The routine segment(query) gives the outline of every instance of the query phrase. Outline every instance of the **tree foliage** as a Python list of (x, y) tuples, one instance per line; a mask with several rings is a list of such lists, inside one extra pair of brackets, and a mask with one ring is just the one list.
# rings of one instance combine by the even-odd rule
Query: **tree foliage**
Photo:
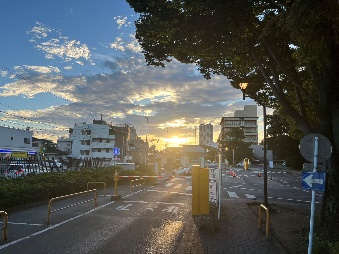
[(282, 160), (286, 160), (286, 166), (291, 167), (297, 169), (302, 169), (303, 163), (305, 163), (304, 159), (301, 155), (299, 151), (299, 141), (302, 136), (300, 130), (295, 131), (293, 124), (291, 129), (290, 124), (288, 120), (288, 117), (284, 116), (283, 111), (279, 114), (275, 110), (272, 115), (267, 115), (267, 136), (266, 141), (268, 148), (274, 151), (275, 159)]
[(141, 17), (135, 22), (137, 30), (136, 34), (148, 65), (163, 66), (174, 58), (183, 63), (195, 63), (205, 78), (210, 78), (212, 74), (220, 74), (230, 79), (233, 87), (237, 88), (240, 81), (249, 83), (246, 93), (260, 104), (277, 109), (283, 109), (303, 133), (320, 133), (328, 137), (333, 146), (332, 161), (333, 170), (329, 171), (323, 207), (323, 225), (329, 237), (333, 239), (339, 239), (339, 220), (336, 215), (339, 211), (339, 127), (339, 73), (337, 69), (339, 65), (339, 5), (337, 0), (285, 0), (279, 1), (257, 0), (126, 0)]
[[(223, 137), (218, 142), (223, 145), (221, 146), (225, 148), (226, 148), (225, 155), (228, 161), (232, 161), (233, 164), (241, 161), (245, 158), (247, 158), (252, 159), (253, 155), (253, 153), (250, 147), (251, 144), (245, 141), (245, 137), (243, 129), (239, 127), (240, 128), (231, 128), (230, 131), (226, 132), (223, 133)], [(233, 159), (233, 150), (234, 152), (234, 162)]]

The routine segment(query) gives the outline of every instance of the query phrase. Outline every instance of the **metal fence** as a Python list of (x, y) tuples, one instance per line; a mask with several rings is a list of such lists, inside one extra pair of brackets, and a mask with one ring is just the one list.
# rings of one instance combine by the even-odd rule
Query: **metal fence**
[(52, 172), (60, 172), (68, 170), (76, 171), (87, 168), (97, 168), (105, 166), (105, 158), (92, 158), (78, 159), (70, 158), (66, 161), (63, 161), (62, 166), (58, 167), (54, 159), (49, 159), (46, 157), (36, 158), (38, 157), (30, 158), (26, 158), (0, 157), (0, 177), (15, 178), (25, 176), (29, 174), (36, 174)]

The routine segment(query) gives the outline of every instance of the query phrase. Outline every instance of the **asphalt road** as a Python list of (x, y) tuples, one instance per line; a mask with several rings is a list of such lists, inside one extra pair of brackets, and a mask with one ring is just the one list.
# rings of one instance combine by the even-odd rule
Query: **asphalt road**
[[(106, 190), (106, 197), (100, 190), (96, 208), (92, 200), (93, 194), (85, 195), (56, 202), (52, 204), (52, 210), (57, 210), (50, 215), (50, 224), (47, 226), (47, 203), (26, 210), (10, 213), (7, 232), (8, 239), (4, 241), (0, 232), (0, 253), (139, 253), (180, 253), (180, 249), (183, 244), (185, 226), (191, 217), (192, 186), (191, 177), (181, 178), (177, 177), (169, 180), (159, 180), (157, 185), (146, 185), (134, 187), (131, 192), (129, 185), (119, 186), (118, 192), (122, 196), (122, 200), (112, 201), (113, 190)], [(264, 198), (263, 185), (262, 168), (252, 168), (246, 171), (239, 168), (223, 170), (222, 179), (221, 202), (226, 202), (231, 199), (241, 202), (263, 202)], [(268, 197), (270, 203), (283, 202), (298, 204), (309, 204), (311, 199), (311, 192), (301, 189), (300, 173), (293, 173), (281, 170), (271, 170), (268, 175)], [(321, 193), (317, 192), (317, 203), (319, 204), (322, 198)], [(61, 208), (71, 206), (65, 210)]]

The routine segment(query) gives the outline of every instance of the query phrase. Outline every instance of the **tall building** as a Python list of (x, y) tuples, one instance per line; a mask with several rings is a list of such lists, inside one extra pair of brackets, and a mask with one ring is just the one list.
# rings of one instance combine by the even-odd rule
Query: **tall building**
[(243, 129), (245, 137), (245, 141), (257, 145), (258, 143), (258, 127), (257, 122), (258, 118), (257, 113), (257, 105), (245, 105), (243, 110), (236, 110), (233, 117), (222, 117), (221, 122), (220, 121), (221, 128), (220, 137), (222, 137), (224, 132), (228, 132), (233, 128), (239, 128), (239, 127)]
[(200, 124), (199, 127), (199, 145), (207, 145), (213, 142), (213, 125), (211, 124)]

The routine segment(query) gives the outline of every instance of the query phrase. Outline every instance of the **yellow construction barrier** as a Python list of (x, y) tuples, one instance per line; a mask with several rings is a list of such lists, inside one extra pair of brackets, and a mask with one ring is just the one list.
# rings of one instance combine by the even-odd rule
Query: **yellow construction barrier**
[[(136, 187), (141, 185), (145, 185), (145, 178), (141, 178), (137, 179), (131, 180), (130, 185), (130, 192), (131, 192), (133, 187)], [(133, 183), (136, 183), (137, 181), (137, 184), (133, 185)]]
[(262, 225), (261, 220), (261, 213), (262, 207), (266, 212), (266, 236), (270, 235), (269, 234), (269, 225), (270, 219), (269, 208), (265, 207), (262, 203), (259, 207), (259, 221), (258, 226), (260, 230)]
[(104, 186), (104, 196), (106, 196), (106, 183), (104, 182), (88, 182), (87, 185), (87, 192), (89, 189), (89, 184), (103, 184)]
[[(50, 221), (50, 214), (54, 212), (59, 211), (78, 205), (94, 200), (95, 207), (97, 207), (97, 190), (95, 189), (87, 191), (86, 191), (63, 196), (53, 198), (49, 201), (48, 208), (48, 212), (47, 225), (49, 225)], [(72, 197), (83, 195), (91, 192), (95, 192), (95, 195), (93, 199), (91, 199), (81, 202), (64, 207), (57, 209), (52, 211), (51, 208), (52, 203), (55, 201), (57, 201), (65, 199)]]
[(7, 230), (8, 216), (6, 212), (4, 211), (0, 211), (0, 215), (3, 215), (4, 217), (4, 226), (5, 227), (1, 228), (0, 229), (3, 229), (4, 231), (4, 235), (3, 240), (7, 240)]
[(192, 166), (192, 215), (200, 215), (209, 214), (209, 169), (207, 168), (202, 168), (199, 166)]
[(248, 158), (245, 158), (243, 162), (243, 164), (244, 170), (248, 170), (249, 168), (249, 166), (250, 162)]

